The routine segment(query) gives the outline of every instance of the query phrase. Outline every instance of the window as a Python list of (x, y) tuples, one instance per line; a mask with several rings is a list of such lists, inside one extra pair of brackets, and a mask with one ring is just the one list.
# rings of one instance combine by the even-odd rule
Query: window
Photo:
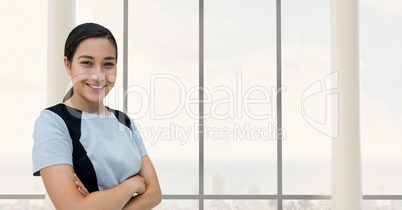
[(157, 171), (164, 194), (198, 194), (198, 76), (198, 2), (194, 0), (153, 1), (142, 0), (129, 2), (128, 55), (128, 112), (133, 118), (145, 143)]
[[(173, 0), (101, 1), (77, 1), (77, 23), (98, 22), (112, 30), (119, 45), (118, 79), (115, 88), (105, 101), (110, 107), (125, 110), (134, 119), (157, 170), (163, 192), (163, 202), (155, 209), (329, 209), (331, 205), (330, 169), (331, 139), (327, 130), (326, 93), (310, 94), (309, 88), (321, 86), (324, 91), (325, 80), (330, 74), (330, 26), (329, 13), (330, 1), (306, 0), (220, 0)], [(24, 207), (42, 208), (44, 189), (40, 178), (32, 177), (31, 162), (32, 133), (34, 121), (46, 104), (46, 62), (47, 0), (1, 1), (0, 8), (7, 8), (0, 15), (4, 29), (0, 39), (14, 43), (0, 48), (3, 64), (0, 77), (0, 92), (4, 99), (0, 106), (4, 110), (1, 124), (3, 136), (0, 146), (0, 209), (11, 207)], [(361, 130), (363, 189), (363, 209), (402, 209), (402, 185), (398, 178), (402, 175), (399, 162), (402, 157), (399, 151), (401, 132), (398, 127), (401, 123), (401, 86), (399, 82), (402, 50), (402, 30), (398, 25), (402, 20), (401, 4), (393, 1), (362, 0), (360, 5), (361, 103)], [(129, 24), (126, 28), (122, 20)]]
[(399, 126), (402, 122), (402, 113), (399, 107), (402, 105), (401, 94), (402, 86), (399, 79), (402, 75), (400, 71), (402, 50), (402, 42), (399, 38), (402, 33), (402, 29), (396, 26), (402, 19), (401, 12), (402, 10), (401, 3), (396, 1), (388, 1), (382, 2), (365, 0), (361, 1), (360, 12), (361, 74), (361, 127), (362, 149), (362, 172), (363, 193), (367, 199), (365, 205), (393, 209), (398, 209), (402, 208), (401, 199), (402, 201), (402, 186), (400, 179), (402, 172), (400, 165), (402, 156), (400, 150), (402, 133)]
[[(47, 1), (27, 1), (4, 1), (0, 2), (0, 7), (4, 10), (0, 15), (2, 26), (2, 33), (0, 33), (0, 40), (2, 40), (2, 46), (0, 49), (0, 56), (2, 59), (2, 65), (0, 79), (0, 94), (2, 98), (0, 105), (0, 109), (3, 110), (1, 125), (2, 137), (0, 141), (0, 165), (1, 175), (0, 188), (0, 194), (43, 194), (42, 179), (32, 176), (32, 171), (31, 150), (33, 143), (31, 135), (32, 134), (34, 122), (40, 111), (46, 104), (46, 36), (47, 26), (46, 22), (47, 18)], [(32, 10), (33, 6), (38, 9)]]
[[(0, 94), (3, 100), (0, 104), (0, 108), (3, 112), (0, 123), (1, 127), (2, 137), (0, 141), (0, 169), (1, 173), (0, 190), (0, 209), (12, 208), (17, 206), (21, 207), (34, 206), (42, 206), (43, 200), (38, 200), (38, 195), (43, 194), (42, 179), (32, 176), (31, 150), (33, 143), (31, 136), (34, 122), (39, 112), (46, 103), (46, 46), (46, 34), (40, 33), (42, 31), (46, 32), (47, 6), (47, 1), (36, 2), (34, 1), (1, 1), (0, 6), (3, 10), (0, 15), (2, 26), (2, 32), (0, 36), (2, 43), (0, 50), (0, 56), (2, 59), (2, 65), (0, 77)], [(33, 194), (28, 198), (21, 196), (13, 196), (12, 194), (20, 195), (23, 194)], [(39, 7), (34, 10), (30, 9), (33, 7)]]
[(270, 195), (277, 194), (277, 169), (276, 158), (277, 140), (276, 135), (277, 129), (276, 114), (276, 58), (275, 25), (275, 1), (219, 1), (209, 0), (204, 2), (204, 72), (205, 98), (204, 105), (205, 109), (204, 126), (204, 157), (205, 161), (204, 182), (205, 194), (224, 194), (229, 195), (244, 194), (253, 195), (257, 194)]
[[(330, 30), (329, 1), (312, 1), (282, 0), (282, 68), (283, 100), (282, 104), (283, 120), (283, 127), (286, 132), (286, 137), (283, 142), (283, 188), (284, 194), (298, 194), (327, 195), (331, 194), (331, 138), (327, 128), (331, 128), (331, 123), (327, 116), (329, 103), (327, 98), (325, 78), (330, 75)], [(310, 90), (317, 86), (322, 86), (322, 92), (311, 94)]]

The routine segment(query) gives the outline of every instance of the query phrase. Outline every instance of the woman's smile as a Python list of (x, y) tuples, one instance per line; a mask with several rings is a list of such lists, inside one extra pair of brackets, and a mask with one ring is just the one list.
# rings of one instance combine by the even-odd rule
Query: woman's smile
[(94, 85), (86, 83), (84, 83), (88, 86), (89, 86), (92, 91), (100, 92), (104, 90), (107, 85)]

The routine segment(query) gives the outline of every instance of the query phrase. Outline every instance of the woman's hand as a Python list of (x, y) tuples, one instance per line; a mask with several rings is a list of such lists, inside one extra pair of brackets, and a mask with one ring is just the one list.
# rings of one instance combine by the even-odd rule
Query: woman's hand
[[(126, 180), (128, 183), (129, 181), (131, 185), (135, 190), (135, 194), (143, 194), (146, 190), (146, 188), (145, 179), (139, 175), (136, 175), (131, 177)], [(75, 184), (77, 188), (78, 191), (85, 197), (90, 194), (89, 193), (88, 191), (85, 187), (76, 174), (74, 174), (76, 181), (75, 179)]]
[(75, 181), (75, 185), (76, 185), (79, 192), (85, 197), (90, 194), (89, 193), (88, 191), (80, 180), (76, 174), (74, 174), (76, 180)]
[(128, 178), (125, 182), (129, 182), (134, 189), (136, 194), (143, 194), (146, 190), (146, 184), (145, 179), (141, 176), (137, 174), (138, 175), (133, 176)]
[(155, 169), (150, 159), (147, 155), (142, 158), (142, 163), (141, 168), (138, 174), (145, 180), (144, 182), (146, 187), (145, 191), (141, 194), (132, 198), (126, 205), (123, 209), (124, 210), (151, 209), (158, 205), (161, 201), (162, 195)]

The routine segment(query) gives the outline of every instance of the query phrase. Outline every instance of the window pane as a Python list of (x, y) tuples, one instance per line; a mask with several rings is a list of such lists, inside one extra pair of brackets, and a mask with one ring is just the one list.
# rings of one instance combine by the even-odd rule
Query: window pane
[(204, 204), (206, 210), (240, 210), (238, 209), (245, 210), (276, 210), (277, 208), (277, 201), (275, 200), (206, 200)]
[(267, 160), (235, 160), (237, 163), (233, 163), (229, 160), (225, 161), (221, 160), (211, 161), (206, 161), (205, 180), (205, 194), (247, 194), (252, 195), (271, 194), (275, 194), (277, 188), (275, 180), (276, 178), (276, 162)]
[(162, 201), (158, 206), (153, 209), (155, 210), (198, 210), (199, 202), (198, 200), (162, 200)]
[(198, 183), (198, 60), (198, 1), (194, 0), (151, 1), (145, 0), (129, 1), (129, 59), (128, 112), (136, 122), (140, 133), (157, 170), (161, 185), (164, 194), (192, 194), (197, 193)]
[(0, 94), (2, 98), (0, 105), (0, 109), (2, 113), (0, 125), (1, 129), (0, 152), (0, 194), (21, 193), (43, 193), (44, 189), (41, 185), (41, 179), (32, 175), (32, 169), (31, 150), (33, 145), (32, 134), (35, 120), (38, 116), (41, 109), (45, 108), (46, 104), (46, 74), (47, 18), (47, 1), (18, 0), (20, 1), (0, 1), (2, 30), (0, 37), (2, 44), (0, 48), (0, 55), (2, 62), (2, 66), (0, 70)]
[(44, 200), (42, 199), (29, 200), (25, 199), (19, 199), (5, 200), (1, 200), (0, 198), (0, 210), (27, 210), (25, 209), (34, 210), (44, 210)]
[[(1, 174), (0, 175), (1, 178), (0, 183), (0, 194), (45, 194), (45, 189), (43, 185), (41, 177), (33, 177), (32, 166), (32, 161), (30, 156), (16, 155), (8, 155), (6, 156), (1, 156), (0, 163)], [(27, 147), (27, 153), (31, 153), (29, 152)], [(31, 134), (26, 134), (27, 137)], [(27, 142), (31, 139), (26, 139)], [(24, 136), (20, 134), (19, 136)]]
[(312, 0), (301, 1), (297, 0), (283, 0), (282, 5), (282, 48), (283, 52), (282, 59), (283, 104), (282, 108), (283, 118), (283, 127), (287, 134), (283, 142), (283, 194), (330, 194), (331, 154), (331, 121), (328, 117), (330, 109), (328, 107), (330, 98), (335, 96), (326, 85), (325, 81), (330, 75), (329, 0), (322, 1)]
[(228, 0), (224, 1), (206, 0), (205, 5), (205, 91), (205, 127), (204, 131), (205, 151), (205, 193), (212, 194), (249, 194), (248, 189), (252, 186), (258, 186), (258, 192), (262, 194), (276, 194), (276, 188), (276, 93), (275, 1), (271, 0), (265, 1)]
[[(283, 209), (288, 210), (330, 210), (331, 208), (331, 201), (329, 200), (287, 200), (283, 202)], [(366, 210), (368, 209), (362, 208)]]
[(362, 204), (362, 209), (367, 210), (376, 210), (380, 209), (393, 210), (398, 210), (402, 209), (402, 200), (364, 200)]
[(401, 146), (402, 131), (400, 128), (402, 121), (402, 111), (400, 108), (402, 105), (402, 83), (399, 81), (402, 76), (401, 68), (402, 64), (402, 42), (400, 38), (402, 35), (402, 28), (398, 26), (402, 19), (402, 13), (400, 1), (386, 1), (386, 3), (374, 1), (362, 0), (360, 3), (360, 16), (361, 70), (361, 134), (363, 165), (362, 169), (363, 175), (363, 194), (402, 194), (402, 182), (399, 180), (402, 175), (401, 163), (402, 159)]

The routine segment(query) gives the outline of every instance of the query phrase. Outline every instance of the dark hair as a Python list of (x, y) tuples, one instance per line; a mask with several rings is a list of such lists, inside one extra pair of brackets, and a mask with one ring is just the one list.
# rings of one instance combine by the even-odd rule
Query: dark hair
[[(113, 35), (110, 30), (101, 25), (94, 23), (85, 23), (75, 27), (69, 34), (65, 42), (64, 55), (69, 63), (71, 63), (77, 48), (81, 42), (89, 38), (107, 38), (114, 46), (116, 50), (116, 61), (117, 59), (117, 43)], [(72, 96), (74, 92), (72, 87), (67, 93), (63, 99), (63, 102), (67, 100)]]

